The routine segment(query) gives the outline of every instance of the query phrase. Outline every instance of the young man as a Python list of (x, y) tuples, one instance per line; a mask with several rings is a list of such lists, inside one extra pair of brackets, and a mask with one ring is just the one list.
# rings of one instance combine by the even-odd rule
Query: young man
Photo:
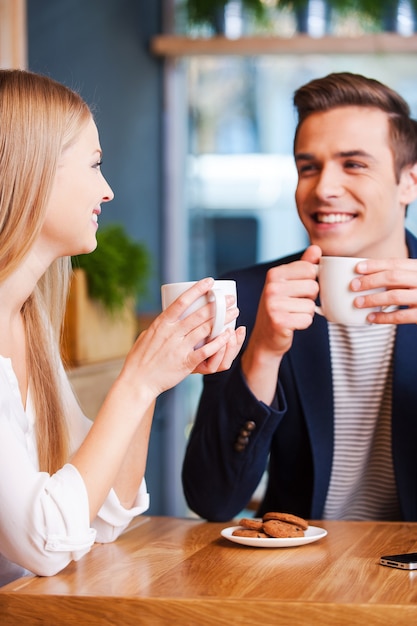
[[(230, 371), (206, 377), (198, 413), (186, 453), (183, 469), (184, 490), (190, 508), (208, 520), (228, 521), (246, 507), (267, 467), (267, 488), (257, 515), (270, 511), (286, 511), (311, 519), (360, 519), (417, 520), (417, 239), (405, 230), (406, 207), (417, 197), (417, 123), (411, 119), (408, 105), (398, 94), (375, 80), (346, 72), (311, 81), (295, 93), (294, 102), (299, 118), (295, 136), (294, 153), (298, 171), (296, 200), (299, 216), (308, 233), (311, 245), (302, 253), (232, 273), (238, 285), (239, 324), (247, 326), (247, 340), (243, 352)], [(362, 257), (369, 259), (356, 267), (360, 275), (351, 282), (358, 307), (383, 306), (383, 312), (368, 315), (369, 325), (349, 326), (329, 323), (314, 311), (318, 296), (317, 269), (320, 255)], [(379, 287), (387, 290), (365, 296), (360, 291)]]

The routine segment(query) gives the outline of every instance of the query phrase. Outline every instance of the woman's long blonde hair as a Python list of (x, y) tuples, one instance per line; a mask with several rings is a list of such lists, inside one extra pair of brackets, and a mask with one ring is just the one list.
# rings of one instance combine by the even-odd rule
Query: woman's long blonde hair
[[(20, 264), (37, 238), (43, 223), (47, 203), (56, 172), (58, 159), (63, 150), (74, 142), (91, 117), (91, 110), (77, 93), (45, 76), (21, 70), (0, 70), (0, 281), (5, 280)], [(26, 329), (28, 377), (36, 413), (37, 439), (40, 470), (53, 473), (68, 460), (68, 438), (66, 417), (59, 382), (59, 342), (68, 289), (71, 267), (69, 256), (54, 261), (22, 308)]]

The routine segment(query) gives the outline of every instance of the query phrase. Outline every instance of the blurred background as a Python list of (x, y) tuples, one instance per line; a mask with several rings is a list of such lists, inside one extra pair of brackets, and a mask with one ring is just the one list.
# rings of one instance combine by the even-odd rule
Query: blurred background
[[(0, 0), (1, 57), (2, 67), (19, 66), (48, 75), (79, 91), (94, 110), (104, 154), (103, 172), (115, 192), (114, 202), (103, 207), (100, 224), (121, 223), (135, 240), (146, 244), (153, 264), (147, 292), (136, 303), (137, 316), (145, 323), (160, 311), (160, 283), (196, 279), (298, 251), (306, 245), (306, 238), (297, 216), (294, 201), (296, 175), (292, 157), (292, 143), (295, 126), (292, 98), (295, 89), (310, 79), (335, 71), (357, 72), (379, 79), (402, 93), (417, 117), (417, 55), (415, 1), (393, 0), (370, 2), (347, 2), (349, 10), (334, 10), (334, 3), (321, 0), (282, 1), (262, 0), (262, 16), (245, 0), (214, 1), (213, 19), (190, 20), (191, 0)], [(182, 494), (180, 471), (187, 436), (193, 420), (202, 379), (193, 375), (174, 390), (163, 395), (158, 402), (152, 431), (147, 477), (151, 498), (151, 515), (189, 515)], [(104, 391), (114, 372), (107, 363), (107, 369), (73, 372), (81, 394), (91, 394), (99, 375)], [(417, 233), (417, 210), (409, 207), (408, 226)]]

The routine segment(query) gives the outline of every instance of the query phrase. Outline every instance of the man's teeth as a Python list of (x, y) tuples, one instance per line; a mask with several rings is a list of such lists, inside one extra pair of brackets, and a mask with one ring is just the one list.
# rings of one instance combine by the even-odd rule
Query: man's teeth
[(318, 223), (342, 223), (350, 221), (353, 219), (353, 215), (349, 214), (342, 214), (336, 213), (338, 214), (317, 214), (316, 216)]

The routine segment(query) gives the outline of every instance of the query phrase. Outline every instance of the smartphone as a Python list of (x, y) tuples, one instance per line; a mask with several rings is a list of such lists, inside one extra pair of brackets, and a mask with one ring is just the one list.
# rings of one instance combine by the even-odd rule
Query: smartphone
[(394, 555), (380, 556), (380, 564), (392, 567), (397, 568), (408, 570), (417, 570), (417, 552), (412, 553), (407, 553)]

